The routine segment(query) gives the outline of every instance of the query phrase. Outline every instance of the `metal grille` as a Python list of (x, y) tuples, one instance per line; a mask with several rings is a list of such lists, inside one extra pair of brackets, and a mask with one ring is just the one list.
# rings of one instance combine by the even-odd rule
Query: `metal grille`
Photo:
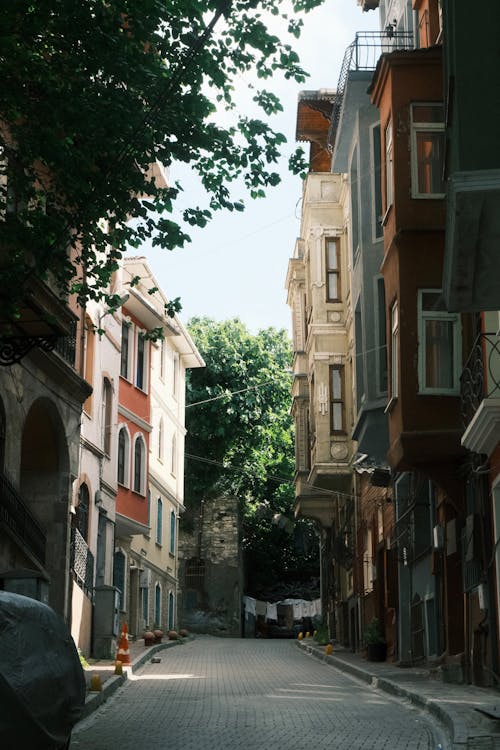
[(495, 396), (500, 396), (500, 340), (495, 333), (482, 333), (476, 338), (470, 355), (465, 365), (460, 378), (461, 388), (461, 413), (464, 427), (468, 426), (484, 398)]
[(54, 350), (73, 367), (75, 365), (76, 347), (76, 332), (77, 324), (76, 320), (72, 320), (70, 327), (70, 332), (68, 336), (58, 337), (55, 343)]
[(41, 563), (45, 565), (46, 533), (31, 514), (27, 505), (10, 482), (5, 476), (0, 475), (0, 523), (3, 522), (20, 540), (27, 548)]
[(93, 591), (94, 557), (83, 537), (77, 528), (73, 528), (71, 535), (71, 566), (77, 582), (88, 595), (92, 597)]

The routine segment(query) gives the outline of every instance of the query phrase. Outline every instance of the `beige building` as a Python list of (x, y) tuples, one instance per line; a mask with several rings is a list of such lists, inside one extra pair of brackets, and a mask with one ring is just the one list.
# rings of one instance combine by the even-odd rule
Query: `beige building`
[(299, 97), (297, 123), (297, 140), (311, 142), (309, 170), (303, 186), (301, 233), (289, 264), (286, 283), (293, 320), (294, 377), (293, 388), (293, 409), (296, 431), (296, 514), (316, 520), (321, 534), (322, 564), (322, 604), (333, 636), (341, 637), (346, 613), (337, 610), (336, 603), (346, 599), (352, 586), (353, 483), (351, 465), (354, 447), (350, 436), (353, 422), (352, 381), (353, 377), (352, 351), (349, 345), (352, 317), (350, 305), (347, 231), (342, 204), (345, 185), (343, 175), (329, 173), (329, 157), (326, 144), (333, 93), (329, 91), (301, 92)]

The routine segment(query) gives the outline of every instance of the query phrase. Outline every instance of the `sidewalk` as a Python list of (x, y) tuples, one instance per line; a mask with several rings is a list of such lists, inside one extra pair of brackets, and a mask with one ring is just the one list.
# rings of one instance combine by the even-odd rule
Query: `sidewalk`
[(319, 646), (311, 638), (301, 641), (297, 641), (297, 645), (311, 655), (389, 694), (409, 700), (413, 704), (429, 712), (443, 725), (450, 738), (449, 750), (500, 750), (500, 690), (448, 683), (435, 678), (432, 672), (424, 668), (402, 668), (391, 662), (369, 662), (360, 654), (355, 654), (334, 645), (334, 654), (327, 656), (324, 651), (324, 646)]
[[(87, 717), (128, 679), (129, 675), (133, 673), (146, 662), (155, 657), (161, 659), (161, 652), (169, 648), (181, 645), (192, 638), (191, 637), (175, 640), (166, 639), (162, 642), (145, 648), (143, 639), (129, 641), (130, 665), (122, 667), (122, 675), (115, 675), (115, 660), (96, 660), (90, 659), (88, 662), (89, 666), (84, 669), (87, 686), (87, 695), (84, 709), (80, 720)], [(90, 691), (91, 680), (94, 675), (99, 675), (103, 689), (97, 692)]]

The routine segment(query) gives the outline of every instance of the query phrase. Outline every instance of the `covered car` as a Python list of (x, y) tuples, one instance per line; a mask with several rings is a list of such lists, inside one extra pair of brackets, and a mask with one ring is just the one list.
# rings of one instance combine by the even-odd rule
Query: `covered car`
[(17, 594), (0, 591), (0, 748), (29, 748), (33, 750), (57, 750), (68, 747), (72, 728), (80, 718), (85, 701), (86, 687), (84, 674), (74, 642), (62, 618), (50, 607), (36, 600)]

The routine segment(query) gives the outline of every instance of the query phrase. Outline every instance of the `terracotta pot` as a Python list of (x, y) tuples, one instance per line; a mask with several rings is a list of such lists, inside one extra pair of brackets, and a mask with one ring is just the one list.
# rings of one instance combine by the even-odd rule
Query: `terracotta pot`
[(146, 647), (153, 645), (155, 638), (154, 633), (150, 631), (146, 631), (143, 636), (144, 638), (144, 643)]
[(154, 642), (155, 644), (163, 642), (162, 641), (163, 635), (164, 635), (163, 631), (159, 629), (155, 629), (153, 632), (154, 638)]
[(169, 630), (168, 632), (168, 636), (170, 640), (176, 640), (178, 639), (178, 635), (176, 631), (174, 630)]
[(188, 637), (189, 633), (188, 630), (184, 629), (182, 629), (179, 631), (179, 635), (182, 637)]

